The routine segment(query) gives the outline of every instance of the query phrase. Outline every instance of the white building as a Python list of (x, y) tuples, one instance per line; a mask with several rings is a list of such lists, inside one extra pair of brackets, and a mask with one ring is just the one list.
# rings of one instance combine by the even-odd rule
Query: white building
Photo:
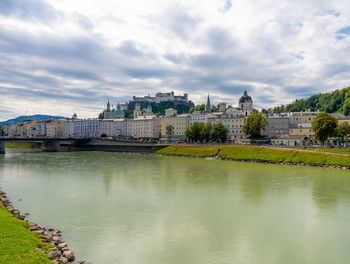
[(113, 120), (112, 131), (112, 135), (115, 136), (126, 136), (127, 134), (127, 123), (125, 119), (115, 119)]
[(113, 119), (104, 119), (100, 121), (100, 136), (103, 137), (108, 137), (113, 135), (112, 131), (113, 123)]
[(195, 111), (190, 115), (189, 116), (189, 125), (192, 126), (194, 122), (205, 123), (209, 122), (208, 121), (208, 117), (215, 117), (215, 115), (208, 113), (202, 113), (199, 111)]
[(77, 137), (100, 137), (100, 120), (98, 119), (88, 119), (84, 120), (78, 120), (74, 121), (74, 135)]

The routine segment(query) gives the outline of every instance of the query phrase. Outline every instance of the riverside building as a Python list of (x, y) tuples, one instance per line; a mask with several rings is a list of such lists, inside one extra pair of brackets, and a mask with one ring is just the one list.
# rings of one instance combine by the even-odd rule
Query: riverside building
[(189, 123), (190, 117), (189, 119), (190, 114), (186, 114), (176, 115), (176, 111), (166, 111), (167, 115), (161, 118), (161, 136), (163, 137), (167, 137), (184, 138), (186, 129), (189, 127)]

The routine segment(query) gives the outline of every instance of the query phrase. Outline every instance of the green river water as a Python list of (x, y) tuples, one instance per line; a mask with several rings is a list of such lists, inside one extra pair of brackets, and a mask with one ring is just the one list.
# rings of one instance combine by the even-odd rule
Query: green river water
[(261, 264), (287, 263), (294, 264), (350, 263), (350, 171), (320, 168), (299, 167), (158, 156), (150, 155), (95, 152), (63, 152), (59, 153), (10, 153), (0, 156), (0, 185), (20, 211), (30, 213), (28, 220), (62, 230), (65, 239), (78, 258), (83, 258), (95, 264), (117, 263), (136, 264)]

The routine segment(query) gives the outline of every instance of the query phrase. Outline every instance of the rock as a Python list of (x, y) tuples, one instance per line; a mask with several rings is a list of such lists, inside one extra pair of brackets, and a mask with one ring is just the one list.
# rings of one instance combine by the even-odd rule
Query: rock
[[(49, 235), (43, 235), (41, 238), (41, 240), (47, 243), (50, 243), (52, 239)], [(54, 248), (50, 250), (56, 249)]]
[(62, 254), (60, 254), (62, 253), (56, 250), (54, 251), (53, 251), (48, 254), (49, 258), (50, 259), (52, 260), (60, 258)]
[(33, 232), (41, 234), (45, 231), (42, 230), (33, 230), (35, 231), (31, 231)]
[(67, 258), (62, 256), (59, 260), (59, 263), (63, 264), (68, 263), (68, 259)]
[(10, 201), (6, 198), (4, 197), (0, 199), (2, 203), (6, 203)]
[(53, 231), (52, 235), (55, 236), (61, 236), (61, 234), (60, 230), (56, 230), (54, 231)]
[(35, 225), (30, 226), (28, 229), (31, 231), (35, 231), (40, 229)]
[(78, 262), (78, 264), (85, 264), (85, 261), (81, 259), (79, 259)]
[(25, 216), (23, 215), (19, 215), (15, 218), (22, 220), (26, 219), (25, 218)]
[(63, 254), (63, 256), (67, 258), (69, 262), (70, 261), (74, 261), (75, 257), (73, 252), (71, 251), (65, 251)]
[(53, 241), (55, 245), (57, 245), (63, 242), (61, 238), (62, 237), (57, 236), (53, 236), (52, 238), (52, 242)]
[(64, 242), (59, 244), (56, 246), (60, 249), (67, 247), (67, 243)]
[(61, 252), (69, 251), (68, 247), (65, 247), (61, 249)]
[(37, 224), (37, 227), (41, 229), (46, 230), (46, 227), (42, 225)]
[(48, 231), (51, 232), (55, 230), (53, 228), (49, 228)]
[(25, 216), (28, 216), (30, 214), (28, 213), (24, 213)]

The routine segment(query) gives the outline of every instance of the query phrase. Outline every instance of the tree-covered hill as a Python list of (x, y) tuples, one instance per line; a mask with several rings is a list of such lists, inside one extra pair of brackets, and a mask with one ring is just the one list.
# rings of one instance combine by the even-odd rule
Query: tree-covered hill
[(318, 110), (330, 113), (342, 113), (346, 115), (350, 115), (350, 87), (339, 90), (336, 90), (332, 92), (322, 94), (314, 95), (310, 97), (303, 99), (296, 100), (290, 104), (284, 105), (279, 106), (272, 109), (268, 109), (267, 112), (271, 112), (276, 113), (286, 112), (307, 111), (307, 110), (316, 111)]

